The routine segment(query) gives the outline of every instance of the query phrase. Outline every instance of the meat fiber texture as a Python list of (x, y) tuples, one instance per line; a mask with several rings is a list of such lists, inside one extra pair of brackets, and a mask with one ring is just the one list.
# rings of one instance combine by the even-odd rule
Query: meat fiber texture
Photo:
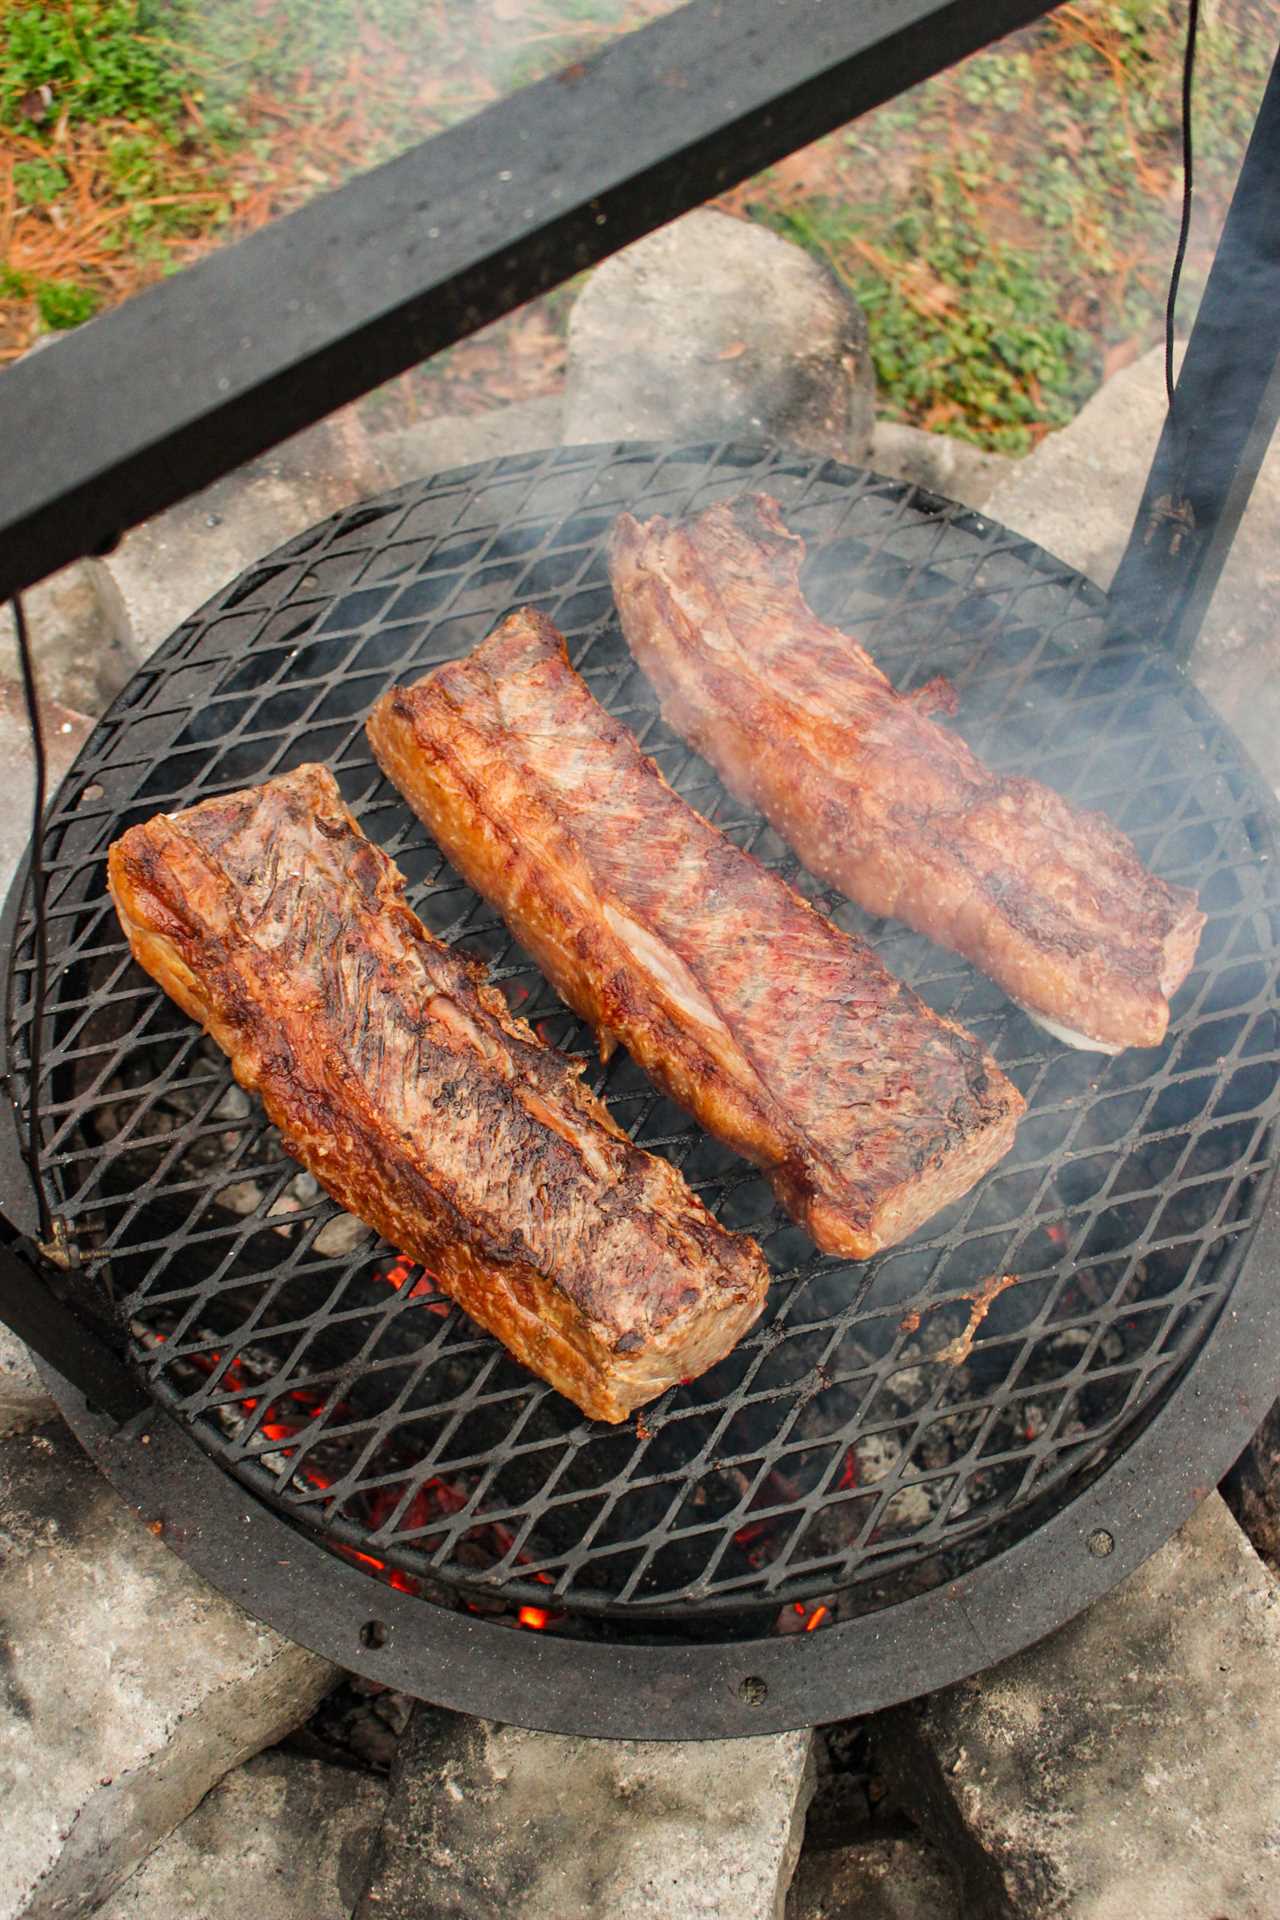
[(592, 1416), (616, 1422), (678, 1380), (700, 1374), (728, 1353), (763, 1308), (768, 1268), (752, 1240), (723, 1230), (668, 1163), (637, 1150), (579, 1078), (579, 1069), (514, 1017), (478, 967), (432, 937), (402, 899), (404, 880), (392, 862), (364, 837), (326, 769), (306, 765), (267, 784), (133, 827), (109, 850), (109, 888), (136, 959), (227, 1053), (239, 1084), (258, 1094), (289, 1150), (343, 1207), (430, 1270), (442, 1288), (527, 1365)]
[(810, 870), (875, 914), (895, 917), (969, 959), (1058, 1037), (1101, 1051), (1160, 1044), (1167, 1029), (1170, 997), (1189, 973), (1204, 920), (1192, 891), (1163, 881), (1144, 868), (1131, 842), (1101, 814), (1081, 811), (1037, 780), (998, 776), (927, 712), (930, 698), (900, 696), (857, 641), (817, 620), (799, 589), (804, 542), (786, 529), (775, 501), (758, 493), (719, 503), (682, 524), (620, 516), (613, 537), (611, 573), (626, 642), (659, 694), (665, 719), (711, 762), (732, 791), (762, 811)]
[(862, 1259), (902, 1237), (967, 1189), (1009, 1149), (1024, 1101), (971, 1035), (937, 1016), (886, 971), (867, 945), (842, 933), (790, 887), (729, 841), (673, 791), (627, 729), (607, 714), (569, 664), (562, 636), (544, 616), (524, 609), (508, 617), (470, 657), (441, 666), (413, 687), (392, 689), (376, 707), (367, 727), (378, 761), (470, 883), (494, 905), (571, 1006), (596, 1029), (605, 1052), (619, 1039), (662, 1089), (718, 1136), (765, 1169), (779, 1199), (825, 1251)]

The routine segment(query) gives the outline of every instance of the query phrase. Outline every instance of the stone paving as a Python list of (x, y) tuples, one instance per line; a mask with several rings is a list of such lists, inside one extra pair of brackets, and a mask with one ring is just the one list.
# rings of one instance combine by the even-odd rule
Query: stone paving
[(256, 1758), (228, 1775), (98, 1912), (99, 1920), (253, 1920), (261, 1914), (272, 1920), (348, 1920), (366, 1881), (370, 1852), (386, 1806), (386, 1783), (369, 1775), (276, 1751)]
[(1217, 1495), (1213, 1493), (1171, 1541), (1111, 1593), (1043, 1643), (967, 1682), (883, 1719), (878, 1755), (893, 1787), (962, 1869), (964, 1920), (1273, 1920), (1280, 1911), (1280, 1590)]
[(108, 1897), (225, 1774), (299, 1724), (333, 1682), (334, 1670), (324, 1661), (260, 1625), (189, 1570), (119, 1499), (59, 1421), (0, 1441), (0, 1920), (68, 1920)]
[(806, 1732), (728, 1742), (674, 1743), (589, 1740), (535, 1733), (420, 1707), (404, 1743), (377, 1865), (355, 1920), (507, 1920), (655, 1920), (780, 1920), (796, 1863), (812, 1784), (811, 1736)]
[(871, 444), (875, 388), (864, 316), (842, 285), (810, 256), (761, 226), (701, 209), (671, 223), (606, 261), (590, 278), (570, 313), (564, 439), (570, 443), (659, 437), (685, 441), (736, 436), (776, 441), (850, 460), (863, 459)]

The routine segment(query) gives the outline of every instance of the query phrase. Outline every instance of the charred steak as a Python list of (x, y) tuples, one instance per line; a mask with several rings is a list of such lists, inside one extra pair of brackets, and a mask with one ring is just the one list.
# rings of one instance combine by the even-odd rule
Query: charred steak
[(900, 696), (857, 641), (817, 620), (799, 589), (804, 542), (786, 529), (775, 501), (759, 493), (717, 504), (682, 524), (620, 516), (613, 537), (611, 575), (627, 644), (660, 696), (664, 718), (713, 764), (731, 790), (761, 810), (809, 868), (875, 914), (892, 915), (971, 960), (1056, 1036), (1101, 1051), (1160, 1044), (1168, 1025), (1169, 999), (1190, 971), (1203, 921), (1194, 893), (1147, 872), (1131, 843), (1100, 814), (1080, 811), (1038, 781), (993, 774), (958, 737), (929, 718), (930, 698)]
[(865, 944), (846, 935), (677, 797), (627, 729), (606, 713), (568, 662), (563, 639), (547, 619), (527, 609), (509, 616), (474, 653), (382, 698), (367, 725), (376, 757), (462, 873), (495, 906), (569, 1003), (598, 1031), (604, 1051), (619, 1038), (656, 1082), (714, 1133), (765, 1169), (778, 1197), (825, 1251), (862, 1258), (902, 1237), (977, 1181), (1009, 1148), (1024, 1101), (970, 1034), (939, 1018), (888, 973)]
[(131, 828), (109, 851), (109, 888), (136, 959), (229, 1055), (238, 1082), (258, 1094), (289, 1149), (340, 1204), (432, 1271), (440, 1285), (526, 1364), (592, 1416), (611, 1421), (721, 1359), (761, 1312), (768, 1271), (754, 1242), (722, 1229), (667, 1162), (636, 1150), (565, 1058), (512, 1016), (479, 967), (438, 943), (403, 902), (403, 878), (389, 859), (363, 836), (326, 769), (307, 765), (263, 785)]

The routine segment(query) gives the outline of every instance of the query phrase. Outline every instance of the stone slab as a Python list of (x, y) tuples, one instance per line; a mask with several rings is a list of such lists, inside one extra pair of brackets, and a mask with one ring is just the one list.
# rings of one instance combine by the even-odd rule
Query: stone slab
[(388, 477), (355, 410), (349, 408), (289, 440), (127, 534), (109, 555), (89, 562), (103, 611), (118, 644), (138, 663), (146, 659), (188, 615), (267, 552), (336, 511), (389, 485)]
[(954, 438), (890, 420), (876, 420), (868, 464), (879, 473), (914, 484), (977, 510), (985, 507), (995, 489), (1015, 474), (1020, 463), (1011, 457), (986, 450)]
[(534, 451), (561, 443), (564, 411), (563, 397), (558, 393), (479, 413), (426, 418), (406, 427), (378, 434), (372, 443), (388, 476), (387, 485), (398, 485), (438, 473), (499, 457)]
[(1087, 1613), (1037, 1646), (967, 1682), (879, 1721), (878, 1759), (895, 1793), (963, 1869), (965, 1920), (1272, 1920), (1280, 1911), (1280, 1589), (1258, 1559), (1219, 1496), (1212, 1494), (1167, 1545)]
[[(1029, 537), (1108, 588), (1132, 527), (1166, 411), (1161, 347), (1107, 380), (1068, 427), (1049, 436), (994, 489), (984, 507), (992, 518)], [(1280, 437), (1268, 452), (1191, 660), (1193, 677), (1254, 753), (1268, 779), (1280, 788)]]
[(347, 1920), (364, 1886), (369, 1854), (385, 1808), (386, 1783), (365, 1774), (277, 1752), (260, 1755), (226, 1777), (98, 1912), (98, 1920), (254, 1920), (255, 1915), (268, 1912), (273, 1920)]
[[(133, 660), (120, 643), (104, 613), (89, 564), (77, 562), (25, 591), (22, 597), (41, 694), (63, 706), (97, 717), (119, 692), (133, 671)], [(7, 602), (0, 606), (0, 679), (17, 682), (20, 674), (14, 618)]]
[(937, 1850), (916, 1834), (868, 1838), (839, 1851), (803, 1853), (786, 1904), (786, 1920), (964, 1920), (956, 1877)]
[(812, 1781), (811, 1737), (807, 1732), (737, 1741), (682, 1744), (598, 1741), (538, 1734), (420, 1707), (403, 1744), (373, 1878), (355, 1913), (365, 1920), (614, 1920), (782, 1920), (786, 1891), (795, 1868)]
[[(34, 775), (34, 761), (21, 684), (0, 676), (0, 901), (6, 893), (30, 839)], [(89, 717), (48, 698), (40, 698), (42, 730), (46, 747), (48, 788), (51, 797), (94, 724)]]
[(874, 384), (865, 320), (854, 300), (829, 271), (805, 251), (759, 225), (704, 208), (686, 215), (613, 256), (593, 273), (570, 312), (563, 438), (570, 443), (632, 438), (669, 438), (689, 441), (738, 435), (789, 444), (848, 459), (863, 459), (871, 443)]
[(106, 1899), (225, 1774), (304, 1719), (335, 1678), (329, 1664), (257, 1623), (200, 1580), (116, 1497), (60, 1423), (0, 1441), (0, 1920), (69, 1920)]
[(0, 1321), (0, 1440), (12, 1433), (23, 1432), (53, 1418), (57, 1411), (55, 1402), (45, 1386), (28, 1348)]

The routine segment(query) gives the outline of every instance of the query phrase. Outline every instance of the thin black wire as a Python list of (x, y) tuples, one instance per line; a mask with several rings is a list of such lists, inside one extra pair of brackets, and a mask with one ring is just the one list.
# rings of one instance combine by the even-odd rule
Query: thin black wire
[(44, 823), (47, 777), (46, 754), (28, 628), (20, 594), (12, 600), (26, 713), (32, 739), (35, 782), (29, 865), (35, 962), (28, 1049), (29, 1057), (26, 1158), (35, 1193), (41, 1242), (49, 1242), (52, 1232), (52, 1219), (45, 1193), (41, 1164), (39, 1125), (39, 1094), (41, 1077), (43, 1022), (47, 983), (46, 877), (44, 863)]
[(1199, 0), (1188, 0), (1187, 27), (1183, 66), (1181, 108), (1182, 159), (1183, 179), (1180, 230), (1170, 278), (1165, 321), (1165, 382), (1168, 407), (1172, 413), (1174, 405), (1174, 327), (1178, 294), (1188, 241), (1193, 199), (1193, 137), (1192, 118), (1194, 73), (1199, 17)]

